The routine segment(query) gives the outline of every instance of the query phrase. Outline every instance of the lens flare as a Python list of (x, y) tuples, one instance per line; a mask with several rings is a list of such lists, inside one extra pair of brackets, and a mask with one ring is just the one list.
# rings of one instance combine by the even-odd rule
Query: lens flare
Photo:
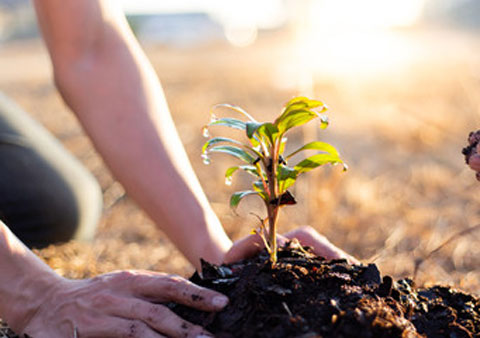
[(361, 1), (349, 0), (311, 0), (298, 2), (297, 6), (301, 7), (296, 22), (296, 56), (295, 56), (299, 87), (303, 90), (313, 83), (313, 76), (319, 74), (323, 76), (327, 75), (370, 76), (397, 70), (409, 64), (421, 51), (422, 47), (414, 44), (411, 38), (411, 32), (405, 28), (413, 26), (419, 18), (425, 4), (425, 0), (365, 0)]

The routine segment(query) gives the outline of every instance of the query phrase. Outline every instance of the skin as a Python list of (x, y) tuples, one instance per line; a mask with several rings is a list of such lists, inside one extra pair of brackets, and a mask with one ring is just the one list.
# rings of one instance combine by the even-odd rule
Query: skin
[[(277, 242), (280, 247), (284, 245), (288, 240), (296, 239), (304, 246), (308, 246), (312, 248), (314, 253), (327, 259), (345, 259), (352, 264), (358, 264), (361, 262), (337, 247), (324, 236), (318, 233), (316, 230), (309, 226), (303, 226), (282, 235), (277, 235)], [(263, 249), (264, 245), (259, 235), (250, 235), (236, 242), (230, 251), (226, 255), (224, 259), (225, 263), (233, 263), (242, 259), (253, 256)]]
[[(471, 169), (477, 172), (480, 172), (480, 155), (477, 153), (478, 154), (475, 154), (470, 157), (468, 165), (469, 165)], [(477, 146), (477, 152), (479, 152), (478, 151), (480, 147)]]
[[(260, 250), (258, 237), (249, 236), (232, 244), (211, 207), (192, 168), (174, 125), (158, 78), (128, 26), (124, 16), (115, 6), (115, 1), (101, 0), (34, 0), (39, 23), (52, 60), (55, 83), (64, 100), (75, 114), (109, 168), (128, 193), (170, 239), (196, 268), (200, 269), (200, 258), (216, 263), (244, 258)], [(39, 338), (57, 338), (74, 337), (75, 329), (79, 337), (193, 337), (209, 334), (201, 328), (179, 318), (159, 303), (172, 301), (207, 311), (219, 311), (229, 302), (225, 296), (196, 286), (181, 277), (146, 271), (119, 271), (85, 280), (69, 280), (59, 276), (30, 251), (0, 221), (0, 314), (16, 332)], [(318, 254), (340, 259), (346, 254), (310, 228), (300, 228), (294, 233), (286, 234), (286, 238), (296, 237), (307, 245), (313, 246)]]
[(119, 271), (83, 280), (68, 280), (56, 274), (17, 239), (4, 224), (0, 222), (0, 296), (0, 314), (16, 332), (28, 334), (36, 338), (51, 338), (72, 337), (75, 327), (80, 337), (193, 337), (210, 335), (205, 330), (181, 319), (160, 303), (171, 301), (206, 311), (218, 311), (227, 305), (228, 299), (219, 293), (199, 287), (180, 277), (146, 271)]
[[(153, 220), (196, 268), (200, 268), (199, 257), (219, 264), (232, 244), (211, 207), (192, 168), (173, 122), (158, 78), (128, 26), (123, 14), (115, 5), (115, 1), (83, 0), (34, 0), (40, 26), (50, 54), (53, 65), (55, 83), (66, 103), (76, 115), (98, 151), (113, 174), (131, 196)], [(185, 239), (195, 237), (195, 241)]]

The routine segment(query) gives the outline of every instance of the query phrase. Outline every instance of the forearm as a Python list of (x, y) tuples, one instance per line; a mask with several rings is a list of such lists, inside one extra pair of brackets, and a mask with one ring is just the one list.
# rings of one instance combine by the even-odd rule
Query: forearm
[(4, 224), (0, 220), (0, 317), (7, 321), (12, 328), (17, 329), (22, 327), (34, 314), (44, 296), (48, 293), (53, 284), (61, 280), (61, 277), (56, 274), (17, 239)]
[(122, 184), (128, 193), (150, 216), (197, 269), (200, 257), (218, 263), (231, 244), (218, 219), (212, 210), (195, 175), (171, 118), (158, 78), (130, 31), (123, 17), (117, 14), (104, 22), (100, 34), (102, 38), (96, 41), (93, 48), (86, 48), (87, 52), (75, 58), (59, 57), (54, 44), (50, 43), (49, 47), (54, 65), (56, 81), (64, 99), (76, 114), (113, 174)]

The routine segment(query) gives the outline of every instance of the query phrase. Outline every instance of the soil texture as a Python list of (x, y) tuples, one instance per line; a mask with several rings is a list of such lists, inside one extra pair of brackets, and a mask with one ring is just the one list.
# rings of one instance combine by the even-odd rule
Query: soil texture
[(480, 337), (480, 300), (476, 297), (451, 288), (437, 285), (429, 288), (416, 288), (410, 279), (394, 281), (390, 276), (382, 276), (375, 264), (352, 265), (343, 260), (328, 261), (311, 253), (294, 242), (279, 250), (277, 263), (274, 267), (269, 263), (266, 251), (261, 252), (258, 256), (232, 264), (217, 266), (203, 261), (203, 277), (195, 273), (190, 280), (197, 284), (227, 294), (231, 301), (223, 311), (216, 313), (206, 313), (175, 304), (168, 304), (173, 310), (187, 320), (205, 327), (217, 337), (367, 337)]
[(13, 332), (7, 325), (8, 324), (4, 323), (0, 318), (0, 338), (21, 338)]

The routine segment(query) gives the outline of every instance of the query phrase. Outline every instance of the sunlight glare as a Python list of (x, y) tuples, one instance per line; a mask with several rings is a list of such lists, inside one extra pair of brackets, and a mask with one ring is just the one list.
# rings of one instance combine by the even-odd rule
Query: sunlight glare
[(326, 75), (369, 76), (396, 70), (409, 64), (420, 52), (420, 46), (415, 45), (411, 40), (412, 33), (397, 29), (409, 27), (415, 24), (422, 12), (426, 0), (365, 0), (361, 1), (351, 0), (309, 0), (296, 3), (304, 9), (299, 12), (300, 16), (309, 20), (297, 20), (296, 36), (297, 44), (297, 65), (300, 69), (301, 82), (305, 82), (306, 74), (312, 77), (316, 74)]
[(345, 29), (358, 28), (362, 29), (369, 28), (381, 28), (404, 27), (413, 25), (418, 19), (424, 6), (425, 0), (364, 0), (360, 1), (352, 0), (324, 0), (322, 1), (313, 1), (310, 13), (310, 21), (315, 25), (319, 25), (325, 27), (342, 27)]

